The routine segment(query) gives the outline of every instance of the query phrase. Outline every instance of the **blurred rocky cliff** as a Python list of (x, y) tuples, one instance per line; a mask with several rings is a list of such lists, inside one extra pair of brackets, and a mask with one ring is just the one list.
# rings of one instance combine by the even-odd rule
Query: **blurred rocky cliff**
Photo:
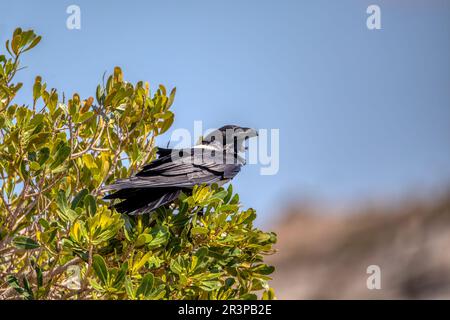
[[(269, 257), (268, 261), (277, 268), (272, 283), (279, 299), (431, 299), (450, 298), (450, 192), (439, 196), (435, 196), (427, 199), (409, 198), (389, 204), (367, 204), (354, 207), (343, 213), (329, 212), (317, 205), (307, 204), (292, 206), (272, 228), (278, 233), (279, 241), (277, 245), (278, 253)], [(381, 270), (381, 290), (369, 290), (365, 284), (369, 275), (366, 271), (369, 265), (378, 265)]]

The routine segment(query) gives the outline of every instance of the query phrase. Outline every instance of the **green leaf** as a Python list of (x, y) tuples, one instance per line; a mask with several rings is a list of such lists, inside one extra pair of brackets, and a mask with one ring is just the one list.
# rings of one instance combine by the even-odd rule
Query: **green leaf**
[(194, 235), (196, 235), (207, 234), (209, 230), (207, 229), (209, 228), (201, 227), (193, 227), (191, 230), (191, 234)]
[(47, 160), (48, 160), (50, 155), (50, 151), (49, 148), (45, 147), (38, 152), (38, 154), (37, 161), (41, 167)]
[(206, 247), (202, 247), (200, 248), (196, 251), (195, 256), (197, 256), (199, 260), (199, 264), (208, 254), (208, 248)]
[(131, 277), (125, 277), (125, 288), (128, 298), (133, 299), (135, 299), (134, 288), (133, 289), (133, 284), (130, 278)]
[(78, 207), (81, 201), (83, 201), (83, 200), (88, 193), (88, 190), (86, 189), (82, 189), (81, 191), (77, 193), (77, 194), (74, 198), (71, 205), (71, 209), (74, 210)]
[(170, 266), (171, 271), (179, 275), (180, 274), (183, 272), (182, 266), (174, 259), (171, 263)]
[(23, 52), (27, 51), (33, 48), (39, 43), (42, 38), (41, 36), (37, 36), (31, 43)]
[(124, 262), (121, 267), (116, 276), (114, 281), (113, 286), (117, 288), (119, 286), (124, 282), (128, 268), (128, 262)]
[(14, 247), (19, 248), (17, 249), (27, 250), (36, 249), (40, 247), (38, 243), (32, 239), (24, 236), (19, 236), (14, 238), (13, 243)]
[(26, 298), (24, 299), (30, 300), (34, 299), (34, 295), (29, 283), (29, 282), (26, 276), (23, 279), (23, 287), (25, 291), (24, 290), (23, 296)]
[(229, 202), (233, 194), (233, 189), (232, 184), (229, 184), (229, 185), (227, 189), (227, 194), (223, 199), (223, 201), (225, 204)]
[(140, 285), (137, 290), (136, 295), (138, 296), (142, 295), (144, 297), (148, 296), (152, 290), (153, 289), (154, 281), (154, 277), (152, 273), (147, 273), (143, 278)]
[(101, 255), (95, 254), (93, 257), (93, 268), (96, 274), (100, 280), (104, 285), (106, 285), (108, 280), (108, 270), (105, 261)]
[(174, 117), (172, 113), (171, 116), (163, 121), (161, 125), (160, 126), (161, 130), (160, 128), (159, 134), (162, 134), (166, 132), (172, 125), (174, 121)]
[(256, 274), (257, 273), (264, 275), (268, 275), (273, 273), (275, 269), (273, 266), (269, 266), (264, 264), (262, 264), (253, 268), (253, 270)]
[(220, 206), (220, 211), (222, 212), (231, 213), (229, 214), (236, 212), (238, 209), (239, 208), (237, 204), (228, 204)]
[(216, 280), (208, 280), (206, 281), (202, 281), (199, 285), (200, 288), (206, 291), (211, 291), (220, 289), (222, 287), (222, 283), (220, 281)]
[(224, 200), (227, 195), (228, 195), (228, 191), (224, 190), (222, 190), (220, 191), (215, 193), (211, 198), (212, 199), (217, 199)]
[(67, 145), (63, 144), (65, 145), (60, 146), (56, 153), (55, 157), (54, 155), (54, 160), (50, 167), (50, 169), (54, 170), (55, 169), (59, 166), (69, 157), (71, 150), (71, 148)]
[(67, 198), (66, 199), (66, 194), (63, 190), (59, 190), (58, 192), (57, 199), (57, 205), (59, 210), (57, 211), (58, 215), (62, 220), (66, 222), (71, 221), (69, 222), (74, 222), (75, 220), (78, 216), (77, 212), (68, 207)]
[(264, 291), (263, 295), (262, 296), (262, 300), (274, 300), (275, 298), (275, 293), (273, 289), (274, 288), (269, 288), (269, 290)]
[(241, 294), (240, 299), (245, 300), (257, 300), (257, 296), (255, 294), (247, 293), (242, 295)]
[(239, 195), (236, 193), (232, 198), (229, 204), (231, 205), (236, 204), (240, 203), (239, 202)]
[(42, 84), (41, 83), (42, 78), (39, 76), (38, 75), (35, 79), (35, 82), (33, 86), (33, 100), (35, 100), (36, 101), (41, 95)]
[(43, 283), (43, 275), (42, 271), (40, 267), (36, 265), (35, 268), (37, 283), (38, 287), (42, 287)]
[(151, 256), (153, 255), (151, 251), (150, 251), (143, 255), (141, 259), (134, 264), (132, 268), (132, 272), (136, 272), (146, 264)]
[(96, 214), (97, 208), (96, 202), (94, 197), (92, 195), (88, 194), (84, 199), (84, 205), (88, 215), (93, 216)]
[(93, 289), (98, 291), (101, 292), (105, 290), (103, 288), (95, 279), (89, 278), (88, 277), (88, 281), (90, 285), (91, 285)]
[(166, 96), (166, 87), (165, 89), (164, 85), (160, 84), (159, 86), (159, 90), (160, 89), (163, 96)]
[(170, 236), (167, 228), (163, 226), (159, 227), (154, 228), (151, 232), (152, 237), (153, 235), (153, 239), (148, 243), (148, 247), (151, 248), (159, 247), (165, 244), (168, 240)]
[(25, 291), (24, 290), (20, 285), (18, 280), (15, 276), (11, 275), (8, 275), (6, 278), (6, 280), (9, 286), (14, 289), (20, 294), (21, 294)]
[[(27, 129), (33, 132), (35, 128), (39, 126), (44, 120), (45, 116), (44, 114), (36, 114), (30, 121)], [(34, 133), (36, 133), (35, 131)]]
[(140, 247), (146, 244), (151, 242), (153, 238), (150, 234), (141, 234), (137, 239), (135, 245), (136, 247)]
[(23, 180), (27, 180), (29, 175), (29, 173), (26, 167), (25, 161), (21, 161), (20, 164), (19, 170), (19, 174), (22, 179)]
[(170, 94), (167, 104), (167, 108), (169, 108), (173, 103), (175, 98), (176, 92), (176, 88), (173, 88)]
[(83, 114), (77, 119), (76, 123), (80, 123), (85, 121), (92, 117), (93, 117), (94, 113), (95, 112), (89, 111)]
[(39, 169), (41, 168), (39, 164), (39, 163), (32, 161), (29, 163), (30, 169), (31, 169), (35, 171), (41, 170)]

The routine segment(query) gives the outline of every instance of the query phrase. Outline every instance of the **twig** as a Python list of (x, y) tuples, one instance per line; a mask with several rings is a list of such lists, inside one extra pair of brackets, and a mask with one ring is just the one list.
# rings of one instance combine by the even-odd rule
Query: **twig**
[[(54, 269), (55, 270), (44, 272), (43, 275), (44, 282), (45, 282), (52, 278), (65, 272), (70, 266), (78, 264), (84, 260), (80, 259), (82, 258), (76, 257), (65, 264)], [(18, 295), (14, 288), (10, 287), (0, 295), (0, 300), (4, 300)], [(36, 277), (37, 276), (33, 273), (32, 273), (29, 280), (34, 281)], [(23, 274), (18, 277), (22, 278), (24, 276)]]
[(91, 143), (83, 150), (77, 153), (71, 155), (71, 160), (75, 159), (91, 150), (93, 146), (97, 144), (102, 135), (103, 132), (105, 128), (105, 125), (102, 125), (100, 131), (100, 132), (96, 138), (92, 139)]

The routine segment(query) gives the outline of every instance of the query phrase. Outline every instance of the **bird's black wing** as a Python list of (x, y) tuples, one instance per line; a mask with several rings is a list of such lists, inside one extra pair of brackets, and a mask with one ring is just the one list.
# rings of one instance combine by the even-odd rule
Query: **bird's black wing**
[(144, 214), (152, 211), (175, 200), (179, 195), (183, 191), (187, 192), (196, 185), (204, 183), (209, 184), (217, 182), (225, 182), (233, 178), (240, 170), (242, 164), (229, 164), (218, 161), (207, 152), (199, 152), (193, 149), (181, 150), (161, 149), (157, 151), (159, 157), (147, 165), (133, 177), (127, 179), (117, 180), (115, 183), (104, 188), (105, 191), (115, 190), (115, 192), (106, 196), (105, 199), (122, 199), (122, 201), (113, 205), (119, 212), (134, 215)]
[[(229, 164), (217, 162), (206, 152), (194, 152), (192, 148), (187, 150), (188, 155), (184, 155), (179, 158), (173, 159), (173, 153), (164, 152), (165, 155), (158, 158), (147, 165), (138, 173), (133, 177), (116, 181), (115, 183), (106, 187), (106, 190), (118, 190), (132, 188), (170, 188), (174, 187), (181, 188), (191, 188), (195, 185), (204, 183), (209, 184), (223, 180), (228, 180), (234, 177), (240, 170), (241, 164)], [(107, 198), (112, 198), (108, 195)]]

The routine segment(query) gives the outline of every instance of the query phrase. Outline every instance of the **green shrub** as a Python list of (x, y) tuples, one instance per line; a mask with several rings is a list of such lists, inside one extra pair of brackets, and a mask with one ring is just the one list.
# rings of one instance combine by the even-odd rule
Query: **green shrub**
[(13, 101), (22, 84), (13, 82), (22, 54), (36, 46), (40, 39), (34, 32), (15, 29), (12, 40), (6, 42), (7, 55), (0, 55), (0, 273), (0, 298), (57, 299), (254, 299), (259, 291), (262, 298), (271, 299), (275, 296), (267, 281), (274, 268), (263, 263), (263, 256), (272, 252), (272, 246), (276, 240), (276, 234), (262, 232), (251, 225), (256, 217), (254, 209), (240, 210), (238, 195), (233, 193), (231, 184), (226, 190), (217, 186), (197, 186), (190, 196), (184, 194), (168, 209), (159, 209), (150, 215), (133, 217), (119, 214), (108, 207), (108, 203), (102, 200), (101, 187), (119, 178), (128, 177), (155, 157), (154, 138), (167, 131), (173, 122), (174, 114), (169, 110), (175, 98), (175, 88), (169, 94), (161, 84), (152, 96), (148, 83), (140, 82), (134, 85), (123, 80), (122, 70), (116, 67), (103, 86), (97, 86), (96, 103), (92, 97), (82, 100), (76, 92), (68, 101), (54, 89), (48, 89), (46, 83), (39, 76), (35, 78), (31, 105), (17, 105)]

